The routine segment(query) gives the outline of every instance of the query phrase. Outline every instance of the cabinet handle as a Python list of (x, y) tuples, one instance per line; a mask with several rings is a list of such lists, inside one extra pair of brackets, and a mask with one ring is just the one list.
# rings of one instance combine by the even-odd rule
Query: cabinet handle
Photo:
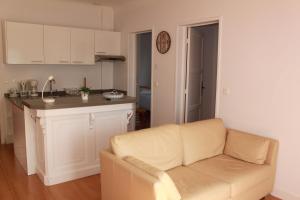
[(106, 54), (106, 52), (96, 52), (96, 54)]
[(59, 62), (63, 64), (68, 64), (70, 62), (66, 60), (60, 60)]
[(81, 64), (85, 62), (82, 61), (72, 61), (73, 64)]
[(43, 63), (43, 61), (41, 60), (33, 60), (30, 62), (35, 63)]
[(40, 118), (32, 114), (30, 115), (31, 117), (35, 122), (35, 124), (37, 120), (40, 119)]

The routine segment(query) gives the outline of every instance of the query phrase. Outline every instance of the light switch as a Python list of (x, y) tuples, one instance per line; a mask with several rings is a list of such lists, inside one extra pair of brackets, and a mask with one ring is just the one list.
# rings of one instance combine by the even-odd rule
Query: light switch
[(228, 95), (230, 94), (230, 89), (228, 88), (223, 88), (223, 95), (227, 96)]
[(159, 86), (159, 82), (157, 80), (155, 83), (155, 87), (158, 87)]

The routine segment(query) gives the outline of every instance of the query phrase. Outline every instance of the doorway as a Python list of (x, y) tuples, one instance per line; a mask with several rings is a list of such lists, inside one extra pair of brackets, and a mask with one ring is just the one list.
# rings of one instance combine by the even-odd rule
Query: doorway
[(142, 33), (137, 33), (136, 36), (136, 94), (137, 102), (136, 109), (135, 130), (139, 130), (147, 128), (150, 128), (151, 124), (151, 99), (152, 94), (151, 90), (152, 82), (152, 78), (151, 73), (152, 75), (152, 32), (144, 32)]
[(187, 43), (186, 50), (186, 58), (184, 82), (183, 109), (183, 117), (184, 123), (215, 118), (217, 85), (218, 66), (219, 24), (214, 22), (213, 24), (209, 24), (200, 26), (195, 26), (187, 27), (186, 38)]

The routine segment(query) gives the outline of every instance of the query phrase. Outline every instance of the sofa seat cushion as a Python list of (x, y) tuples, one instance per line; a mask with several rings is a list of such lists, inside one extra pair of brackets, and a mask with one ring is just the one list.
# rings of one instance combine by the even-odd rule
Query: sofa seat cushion
[(215, 178), (198, 172), (187, 167), (182, 166), (166, 171), (172, 179), (176, 186), (180, 194), (181, 194), (182, 200), (226, 200), (230, 198), (230, 185), (227, 183), (219, 180)]
[(226, 129), (221, 119), (214, 119), (210, 120), (206, 120), (185, 124), (180, 126), (180, 133), (182, 137), (183, 143), (183, 154), (184, 152), (183, 161), (183, 165), (188, 165), (198, 161), (218, 155), (223, 154), (224, 147), (226, 138)]
[(179, 131), (179, 125), (165, 125), (163, 126), (157, 127), (149, 129), (146, 129), (125, 134), (114, 136), (111, 140), (112, 149), (115, 155), (121, 158), (131, 156), (151, 165), (152, 166), (164, 171), (182, 165), (183, 159), (183, 153), (182, 142)]
[(231, 196), (232, 198), (241, 193), (246, 191), (250, 189), (261, 182), (265, 181), (270, 177), (272, 177), (272, 169), (270, 165), (259, 165), (246, 162), (236, 159), (226, 155), (220, 155), (213, 158), (208, 159), (197, 162), (187, 167), (201, 173), (211, 176), (219, 180), (229, 183), (231, 186)]

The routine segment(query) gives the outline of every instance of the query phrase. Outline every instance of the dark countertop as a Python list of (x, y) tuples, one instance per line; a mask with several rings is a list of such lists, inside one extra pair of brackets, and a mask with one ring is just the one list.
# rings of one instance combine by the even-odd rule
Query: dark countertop
[(24, 105), (31, 109), (37, 110), (41, 110), (62, 109), (67, 108), (88, 107), (93, 106), (110, 105), (117, 104), (134, 103), (136, 102), (136, 98), (127, 96), (123, 96), (125, 97), (121, 99), (109, 100), (104, 98), (101, 94), (103, 91), (99, 92), (95, 92), (90, 94), (89, 96), (89, 100), (87, 101), (82, 101), (81, 96), (67, 96), (59, 95), (55, 97), (56, 101), (52, 104), (46, 104), (42, 101), (41, 97), (32, 97), (22, 98), (18, 97), (14, 98), (10, 98), (6, 96), (8, 100), (21, 109), (23, 109)]
[(23, 106), (23, 102), (22, 104), (23, 99), (19, 97), (10, 98), (6, 96), (5, 96), (12, 104), (19, 108), (23, 110), (24, 109)]

